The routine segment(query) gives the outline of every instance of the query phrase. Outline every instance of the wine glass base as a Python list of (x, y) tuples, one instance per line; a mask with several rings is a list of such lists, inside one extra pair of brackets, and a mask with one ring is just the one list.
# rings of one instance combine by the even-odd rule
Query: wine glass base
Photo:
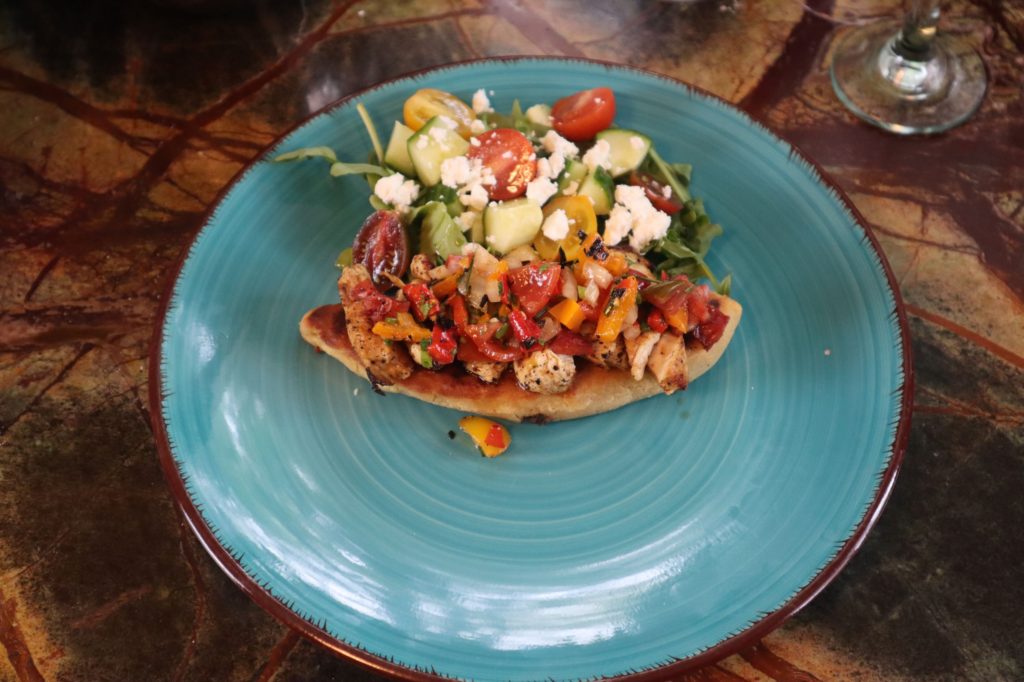
[(961, 40), (946, 34), (939, 34), (933, 41), (931, 59), (924, 61), (905, 60), (893, 48), (902, 26), (897, 22), (880, 22), (850, 31), (840, 39), (835, 49), (830, 70), (833, 88), (844, 105), (863, 120), (894, 133), (903, 134), (937, 133), (961, 124), (975, 113), (984, 98), (987, 80), (984, 63), (975, 50)]

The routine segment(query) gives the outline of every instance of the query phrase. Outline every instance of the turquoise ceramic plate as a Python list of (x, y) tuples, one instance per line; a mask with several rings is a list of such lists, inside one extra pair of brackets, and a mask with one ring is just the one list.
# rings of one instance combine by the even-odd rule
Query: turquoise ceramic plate
[[(606, 84), (619, 96), (618, 124), (648, 132), (665, 158), (694, 164), (693, 188), (726, 232), (713, 249), (713, 270), (733, 273), (733, 292), (746, 308), (737, 335), (719, 365), (681, 394), (653, 398), (609, 414), (566, 423), (512, 426), (513, 449), (497, 460), (482, 459), (465, 440), (448, 438), (461, 414), (403, 397), (374, 395), (365, 383), (300, 340), (296, 324), (305, 310), (337, 300), (334, 260), (369, 212), (367, 185), (359, 178), (331, 179), (317, 161), (285, 166), (258, 162), (239, 175), (217, 204), (186, 256), (169, 298), (153, 355), (153, 411), (168, 479), (196, 532), (223, 569), (268, 611), (330, 649), (407, 678), (428, 675), (484, 680), (581, 679), (649, 672), (658, 677), (719, 658), (771, 630), (817, 593), (851, 556), (877, 515), (892, 485), (906, 433), (909, 360), (902, 310), (877, 245), (844, 198), (793, 148), (729, 105), (672, 80), (622, 67), (579, 61), (526, 59), (477, 62), (442, 68), (390, 82), (358, 95), (385, 131), (412, 90), (429, 85), (468, 97), (480, 86), (494, 91), (493, 104), (549, 102), (577, 89)], [(292, 130), (273, 151), (326, 143), (349, 159), (364, 159), (370, 147), (351, 98)]]

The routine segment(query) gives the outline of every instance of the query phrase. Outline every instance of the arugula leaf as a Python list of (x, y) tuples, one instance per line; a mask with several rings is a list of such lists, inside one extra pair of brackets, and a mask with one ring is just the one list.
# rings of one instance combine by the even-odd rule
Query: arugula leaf
[(378, 165), (365, 163), (349, 163), (337, 161), (331, 164), (330, 171), (330, 175), (334, 177), (355, 174), (368, 175), (387, 176), (393, 174), (393, 171)]
[(310, 158), (323, 158), (332, 163), (338, 162), (334, 151), (330, 147), (324, 146), (301, 148), (280, 154), (271, 161), (277, 163), (304, 160)]
[(360, 101), (356, 106), (357, 111), (366, 129), (375, 153), (378, 163), (383, 165), (384, 161), (384, 152), (375, 126), (365, 106)]
[(682, 201), (688, 201), (692, 198), (687, 187), (689, 183), (688, 176), (685, 184), (680, 181), (679, 177), (676, 173), (662, 158), (652, 145), (648, 152), (648, 158), (654, 166), (652, 174), (659, 181), (672, 187), (673, 193)]

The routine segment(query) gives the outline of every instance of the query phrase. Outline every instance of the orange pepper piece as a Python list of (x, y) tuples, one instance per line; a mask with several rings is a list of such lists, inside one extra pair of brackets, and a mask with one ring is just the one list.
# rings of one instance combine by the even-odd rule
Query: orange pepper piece
[(582, 308), (576, 301), (566, 298), (551, 308), (547, 311), (564, 326), (574, 332), (578, 330), (585, 318), (585, 314)]
[(626, 315), (636, 303), (638, 292), (638, 283), (635, 277), (631, 276), (612, 286), (607, 302), (599, 317), (595, 334), (603, 343), (611, 343), (622, 331)]

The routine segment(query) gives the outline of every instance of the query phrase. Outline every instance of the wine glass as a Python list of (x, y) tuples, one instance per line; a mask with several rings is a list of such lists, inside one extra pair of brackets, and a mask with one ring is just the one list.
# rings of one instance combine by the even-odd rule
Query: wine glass
[(902, 22), (880, 21), (852, 30), (841, 38), (836, 47), (831, 66), (832, 84), (839, 99), (860, 118), (889, 131), (901, 134), (934, 133), (949, 129), (965, 121), (975, 112), (983, 100), (987, 81), (984, 63), (976, 51), (954, 36), (937, 32), (940, 10), (938, 0), (912, 0)]

